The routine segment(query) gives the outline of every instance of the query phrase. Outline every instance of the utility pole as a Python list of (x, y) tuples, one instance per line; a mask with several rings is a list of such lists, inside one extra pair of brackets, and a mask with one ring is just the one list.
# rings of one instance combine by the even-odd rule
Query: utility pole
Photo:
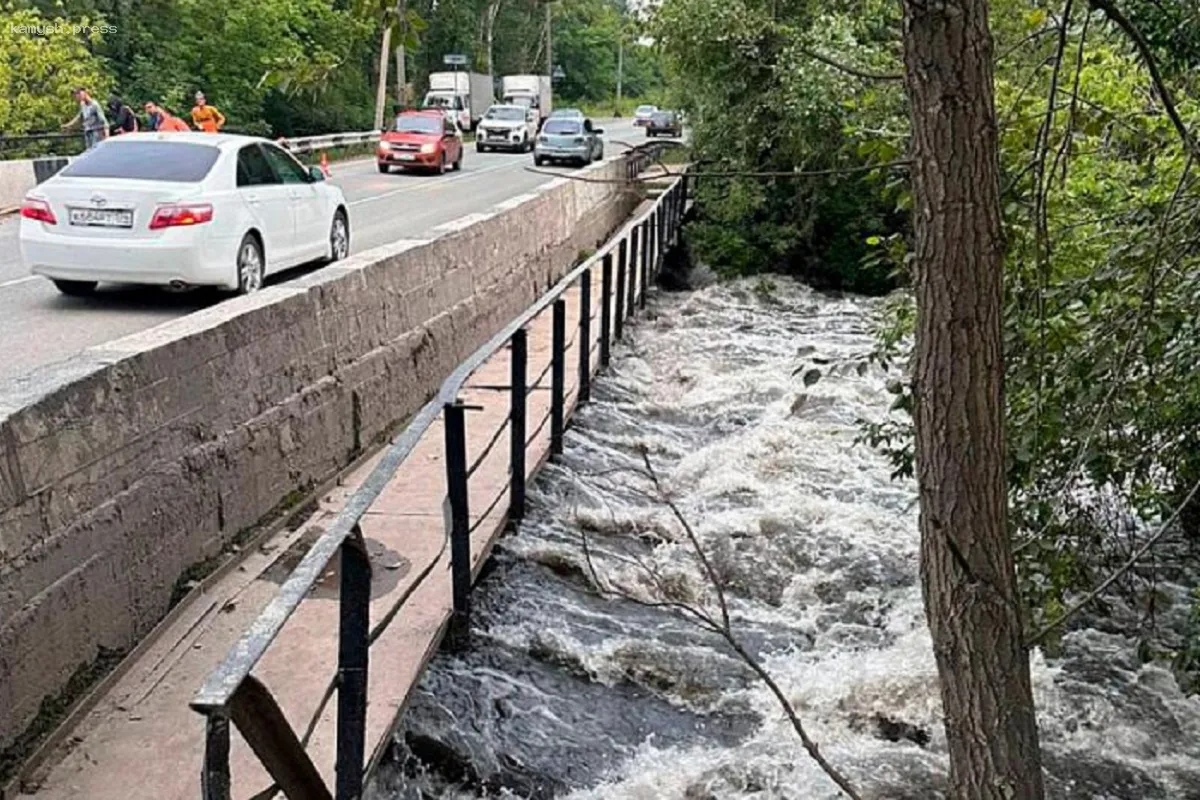
[(622, 82), (623, 74), (623, 46), (624, 32), (622, 28), (618, 34), (618, 52), (617, 65), (616, 88), (616, 106), (619, 113), (623, 90)]
[(399, 104), (408, 106), (407, 89), (406, 58), (405, 48), (408, 37), (408, 21), (407, 0), (397, 0), (395, 8), (396, 12), (399, 37), (399, 43), (395, 50), (396, 74), (396, 97)]
[(546, 54), (546, 73), (548, 77), (553, 74), (552, 33), (552, 13), (551, 4), (548, 0), (545, 4), (546, 11), (545, 28)]
[(390, 56), (391, 26), (385, 21), (382, 35), (376, 100), (375, 119), (375, 129), (382, 130), (385, 110), (387, 81), (388, 68)]

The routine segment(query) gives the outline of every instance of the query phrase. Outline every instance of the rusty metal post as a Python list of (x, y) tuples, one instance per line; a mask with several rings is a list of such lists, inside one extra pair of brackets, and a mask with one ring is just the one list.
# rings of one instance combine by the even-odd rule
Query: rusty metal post
[(466, 645), (469, 637), (470, 613), (471, 559), (469, 497), (465, 423), (465, 409), (459, 402), (444, 405), (444, 417), (447, 487), (450, 522), (452, 593), (453, 608), (448, 635), (451, 649), (460, 649)]
[(337, 800), (358, 800), (362, 793), (364, 778), (369, 641), (369, 612), (371, 588), (371, 568), (361, 530), (356, 524), (352, 533), (343, 542), (340, 549), (340, 583), (339, 624), (336, 783), (335, 796)]
[(565, 417), (565, 330), (566, 302), (560, 298), (555, 300), (553, 305), (552, 328), (551, 400), (551, 416), (550, 420), (551, 436), (550, 452), (553, 456), (563, 453), (563, 441)]
[(582, 270), (581, 279), (580, 293), (579, 352), (579, 389), (578, 402), (581, 404), (590, 401), (591, 359), (591, 301), (592, 279), (591, 268)]
[(231, 781), (229, 757), (230, 753), (230, 721), (228, 716), (218, 711), (207, 714), (204, 760), (201, 778), (202, 800), (231, 800)]
[[(605, 254), (602, 262), (601, 315), (599, 351), (600, 367), (607, 367), (610, 362), (610, 340), (612, 317), (612, 274), (613, 260), (611, 252)], [(623, 260), (625, 249), (625, 241), (621, 240), (619, 251)]]
[[(623, 338), (624, 320), (626, 313), (625, 305), (626, 283), (626, 251), (620, 250), (617, 267), (616, 294), (614, 300), (614, 338), (619, 341)], [(631, 233), (629, 255), (632, 261), (632, 254), (637, 250), (636, 227)]]
[(524, 327), (514, 332), (511, 342), (510, 388), (511, 397), (510, 438), (510, 500), (509, 519), (515, 521), (523, 518), (526, 489), (526, 420), (528, 388), (527, 383), (527, 332)]

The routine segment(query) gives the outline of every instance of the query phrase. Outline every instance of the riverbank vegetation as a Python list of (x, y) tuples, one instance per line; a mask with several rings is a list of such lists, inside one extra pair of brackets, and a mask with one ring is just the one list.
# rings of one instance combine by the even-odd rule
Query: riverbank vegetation
[[(1195, 9), (1128, 2), (1127, 21), (1143, 35), (1179, 120), (1173, 120), (1136, 42), (1104, 13), (1082, 3), (992, 1), (1004, 238), (1007, 471), (1023, 583), (1035, 627), (1050, 622), (1082, 591), (1124, 560), (1104, 529), (1115, 511), (1097, 499), (1119, 497), (1141, 520), (1160, 520), (1177, 512), (1188, 537), (1200, 536), (1200, 503), (1186, 501), (1200, 475), (1200, 344), (1193, 305), (1200, 287), (1200, 248), (1195, 244), (1200, 202), (1194, 133), (1200, 123), (1191, 74), (1200, 61)], [(738, 273), (774, 270), (798, 274), (817, 284), (873, 293), (911, 284), (911, 192), (905, 167), (858, 170), (907, 158), (910, 144), (902, 71), (899, 7), (869, 0), (837, 3), (694, 0), (667, 0), (658, 21), (673, 86), (694, 125), (693, 156), (708, 171), (751, 172), (831, 170), (819, 178), (745, 177), (700, 181), (702, 215), (689, 232), (689, 245), (701, 260)], [(911, 292), (894, 295), (880, 330), (879, 362), (905, 364), (915, 320)], [(890, 452), (898, 475), (913, 474), (911, 423), (903, 419), (870, 428), (868, 438)], [(912, 407), (911, 383), (893, 382), (900, 410)]]
[[(898, 476), (915, 476), (921, 486), (923, 558), (931, 627), (940, 657), (977, 635), (962, 615), (992, 602), (967, 590), (988, 584), (1001, 605), (1020, 599), (1021, 638), (999, 633), (997, 650), (1042, 645), (1053, 655), (1057, 639), (1079, 616), (1137, 639), (1142, 657), (1169, 662), (1186, 688), (1198, 688), (1195, 544), (1200, 534), (1200, 406), (1195, 366), (1200, 360), (1194, 300), (1200, 285), (1196, 68), (1200, 59), (1200, 11), (1195, 4), (1124, 0), (961, 0), (933, 5), (855, 0), (665, 0), (658, 26), (671, 84), (694, 125), (693, 153), (701, 171), (743, 175), (699, 180), (700, 209), (688, 235), (697, 259), (737, 274), (782, 270), (820, 285), (878, 294), (898, 287), (881, 322), (877, 362), (893, 369), (896, 418), (866, 427), (863, 440), (888, 451)], [(1016, 796), (1041, 796), (1034, 775), (1020, 760), (1036, 762), (1036, 737), (1027, 730), (996, 761)], [(956, 597), (957, 623), (938, 598)], [(1028, 697), (1028, 682), (1009, 695)]]

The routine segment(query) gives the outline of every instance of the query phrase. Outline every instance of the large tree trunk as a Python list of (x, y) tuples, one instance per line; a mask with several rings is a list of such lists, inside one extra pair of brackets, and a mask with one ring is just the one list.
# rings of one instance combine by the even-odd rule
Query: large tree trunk
[(383, 127), (386, 99), (387, 76), (390, 50), (391, 26), (384, 26), (381, 41), (375, 115), (375, 128), (380, 131)]
[(1003, 241), (1000, 216), (996, 119), (993, 94), (992, 47), (985, 0), (904, 0), (906, 84), (912, 117), (913, 197), (916, 240), (915, 282), (917, 321), (914, 378), (917, 474), (920, 494), (921, 572), (926, 609), (938, 667), (950, 757), (951, 796), (965, 800), (1039, 800), (1043, 797), (1040, 751), (1007, 522), (1004, 434), (1002, 315)]
[(485, 31), (485, 40), (488, 75), (495, 81), (495, 65), (494, 54), (495, 24), (502, 5), (502, 0), (490, 0), (486, 10)]
[(407, 90), (406, 61), (406, 51), (404, 45), (400, 44), (395, 50), (395, 54), (396, 74), (395, 78), (397, 103), (407, 106), (410, 102)]
[(396, 0), (396, 11), (399, 40), (395, 52), (396, 74), (395, 78), (396, 86), (396, 102), (402, 105), (408, 105), (409, 101), (407, 89), (406, 60), (405, 46), (408, 38), (408, 19), (407, 0)]

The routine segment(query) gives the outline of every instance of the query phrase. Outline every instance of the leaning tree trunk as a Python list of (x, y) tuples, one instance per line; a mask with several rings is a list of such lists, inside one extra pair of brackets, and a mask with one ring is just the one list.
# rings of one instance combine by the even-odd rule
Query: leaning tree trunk
[(384, 120), (386, 97), (387, 78), (390, 48), (391, 32), (391, 26), (385, 25), (382, 32), (375, 112), (375, 126), (376, 130), (382, 130)]
[(986, 0), (904, 0), (906, 85), (912, 119), (913, 195), (916, 241), (915, 282), (917, 321), (914, 378), (917, 474), (920, 494), (922, 587), (938, 667), (950, 757), (951, 797), (967, 800), (1041, 800), (1043, 793), (1039, 744), (1007, 522), (1004, 434), (1002, 315), (1003, 241), (1000, 216), (996, 119), (993, 94), (992, 51)]
[(409, 102), (407, 87), (406, 58), (406, 44), (408, 37), (408, 17), (407, 0), (397, 0), (395, 8), (399, 40), (394, 53), (396, 69), (395, 77), (396, 89), (396, 102), (401, 105), (407, 106)]

